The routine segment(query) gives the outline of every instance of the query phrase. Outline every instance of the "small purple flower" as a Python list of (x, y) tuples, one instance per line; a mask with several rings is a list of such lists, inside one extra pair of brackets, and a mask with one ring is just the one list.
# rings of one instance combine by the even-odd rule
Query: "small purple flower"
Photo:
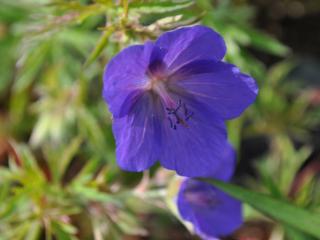
[(142, 171), (150, 167), (158, 160), (166, 168), (174, 170), (181, 175), (191, 177), (210, 177), (218, 171), (224, 171), (223, 167), (234, 152), (228, 143), (226, 129), (224, 121), (238, 116), (254, 101), (258, 90), (254, 80), (249, 76), (241, 73), (237, 67), (222, 61), (226, 51), (225, 43), (220, 35), (208, 27), (200, 26), (182, 28), (165, 33), (154, 42), (149, 41), (142, 45), (137, 45), (126, 48), (112, 59), (105, 70), (103, 96), (114, 118), (113, 131), (116, 142), (116, 155), (117, 161), (121, 168), (131, 171)]
[(194, 227), (195, 232), (204, 239), (208, 240), (211, 239), (215, 239), (230, 234), (238, 228), (242, 223), (242, 217), (241, 202), (231, 197), (225, 193), (211, 185), (207, 183), (188, 178), (182, 182), (178, 195), (177, 202), (178, 209), (180, 214), (183, 219), (192, 223)]

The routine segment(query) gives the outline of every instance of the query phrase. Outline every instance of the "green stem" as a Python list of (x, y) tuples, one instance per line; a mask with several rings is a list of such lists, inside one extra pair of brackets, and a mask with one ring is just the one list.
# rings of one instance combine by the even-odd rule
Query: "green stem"
[(129, 4), (128, 0), (122, 0), (122, 3), (124, 11), (123, 19), (126, 21), (128, 17), (129, 5)]
[(101, 53), (108, 42), (108, 40), (113, 31), (113, 27), (111, 26), (109, 26), (103, 33), (98, 42), (98, 43), (91, 53), (84, 65), (84, 69), (85, 68), (90, 65), (93, 61), (97, 59)]

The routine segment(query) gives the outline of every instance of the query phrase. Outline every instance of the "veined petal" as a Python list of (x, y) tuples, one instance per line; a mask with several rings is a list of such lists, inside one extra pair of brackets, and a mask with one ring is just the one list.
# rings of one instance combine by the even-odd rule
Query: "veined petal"
[(138, 96), (142, 86), (148, 81), (146, 74), (154, 44), (152, 42), (148, 42), (144, 45), (137, 45), (126, 48), (113, 58), (108, 65), (104, 73), (104, 77), (103, 96), (105, 100), (109, 105), (109, 108), (114, 117), (122, 117), (129, 112), (125, 111), (131, 108), (127, 104), (135, 103), (135, 100)]
[(215, 31), (208, 27), (198, 25), (191, 27), (186, 27), (164, 33), (155, 43), (155, 45), (162, 49), (163, 48), (167, 50), (167, 52), (163, 59), (163, 60), (171, 71), (173, 71), (186, 64), (196, 60), (212, 58), (217, 61), (222, 59), (226, 52), (226, 47), (223, 38)]
[(229, 119), (237, 117), (251, 104), (254, 102), (258, 92), (258, 88), (254, 80), (248, 75), (241, 73), (239, 69), (234, 65), (222, 62), (216, 62), (212, 60), (200, 60), (188, 64), (180, 69), (171, 76), (173, 84), (183, 89), (191, 95), (193, 95), (196, 99), (212, 109), (225, 119)]
[(163, 149), (160, 161), (163, 166), (169, 169), (175, 170), (180, 175), (190, 177), (215, 177), (223, 180), (227, 180), (233, 172), (235, 161), (234, 163), (235, 156), (234, 151), (229, 143), (228, 144), (226, 130), (224, 122), (220, 117), (207, 109), (204, 105), (200, 104), (193, 100), (183, 99), (184, 102), (187, 103), (188, 111), (194, 113), (190, 119), (182, 124), (176, 125), (176, 128), (170, 128), (168, 123), (164, 129), (164, 137), (166, 140), (163, 144)]
[(179, 212), (182, 218), (193, 223), (196, 233), (203, 237), (205, 239), (209, 239), (224, 236), (230, 234), (240, 226), (243, 220), (242, 219), (241, 203), (215, 187), (207, 183), (192, 179), (187, 179), (182, 182), (178, 195), (177, 204)]
[(118, 164), (122, 169), (130, 171), (142, 171), (152, 166), (159, 158), (163, 136), (162, 135), (162, 124), (160, 120), (161, 118), (161, 111), (156, 111), (158, 100), (153, 98), (150, 93), (144, 93), (136, 102), (133, 106), (129, 114), (121, 118), (114, 118), (113, 131), (116, 141), (116, 156)]
[(207, 209), (203, 211), (197, 211), (194, 216), (195, 218), (194, 220), (197, 224), (197, 228), (200, 235), (215, 236), (225, 236), (232, 233), (234, 231), (242, 224), (241, 203), (235, 199), (232, 198), (218, 189), (214, 189), (217, 195), (218, 201), (220, 201), (220, 205)]

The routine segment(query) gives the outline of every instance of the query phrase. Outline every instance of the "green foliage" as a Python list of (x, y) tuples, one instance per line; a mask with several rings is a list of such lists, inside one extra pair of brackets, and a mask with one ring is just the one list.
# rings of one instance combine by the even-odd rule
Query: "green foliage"
[[(259, 84), (260, 92), (256, 103), (240, 118), (228, 123), (230, 139), (241, 154), (244, 139), (262, 136), (270, 141), (270, 149), (254, 165), (257, 177), (253, 178), (246, 175), (241, 183), (257, 192), (234, 186), (215, 182), (221, 188), (258, 210), (246, 213), (246, 220), (263, 218), (257, 211), (272, 218), (288, 239), (313, 239), (312, 236), (319, 237), (318, 220), (320, 201), (318, 171), (315, 162), (304, 162), (311, 151), (310, 144), (312, 137), (309, 131), (319, 125), (320, 110), (310, 101), (308, 91), (290, 84), (290, 73), (297, 63), (289, 55), (290, 49), (264, 32), (255, 28), (251, 23), (255, 16), (255, 9), (244, 1), (237, 3), (233, 1), (181, 0), (160, 1), (64, 0), (37, 0), (19, 1), (1, 0), (0, 8), (0, 75), (0, 239), (49, 239), (122, 239), (126, 235), (151, 235), (153, 239), (162, 239), (172, 230), (163, 221), (175, 226), (178, 222), (172, 221), (172, 214), (179, 218), (175, 204), (175, 196), (180, 182), (172, 173), (156, 167), (143, 175), (124, 173), (116, 165), (111, 127), (112, 119), (101, 97), (102, 73), (107, 63), (115, 54), (128, 45), (154, 39), (163, 32), (182, 26), (199, 23), (215, 28), (225, 38), (228, 49), (226, 60), (236, 64), (256, 78)], [(268, 68), (253, 55), (249, 48), (283, 59), (278, 63)], [(156, 231), (147, 220), (156, 215)], [(297, 149), (294, 142), (298, 140), (302, 147)], [(258, 190), (269, 195), (258, 194)], [(191, 230), (189, 224), (183, 223)]]
[(266, 195), (248, 190), (237, 186), (215, 180), (204, 180), (212, 184), (234, 197), (244, 202), (249, 204), (258, 210), (277, 220), (296, 228), (297, 229), (320, 239), (320, 231), (319, 227), (320, 221), (320, 217), (319, 213), (313, 213), (297, 207), (283, 201), (278, 200)]

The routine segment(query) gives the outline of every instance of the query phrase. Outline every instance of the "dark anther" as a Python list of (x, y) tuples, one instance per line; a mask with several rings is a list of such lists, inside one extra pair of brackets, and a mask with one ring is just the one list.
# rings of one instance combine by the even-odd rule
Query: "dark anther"
[[(192, 117), (194, 113), (189, 111), (187, 108), (185, 103), (182, 103), (181, 99), (179, 99), (178, 104), (176, 108), (168, 108), (167, 106), (166, 110), (168, 115), (172, 115), (174, 116), (174, 120), (169, 116), (168, 118), (170, 125), (171, 128), (176, 129), (176, 125), (179, 124), (184, 125), (182, 126), (188, 127), (188, 124), (185, 122), (187, 121)], [(183, 108), (182, 113), (178, 111), (182, 108), (182, 110)], [(184, 117), (180, 116), (183, 115), (184, 115)], [(173, 122), (175, 119), (175, 123)]]
[(185, 116), (188, 115), (188, 109), (186, 108), (186, 104), (184, 102), (183, 107)]
[(192, 117), (194, 113), (193, 112), (189, 112), (189, 110), (187, 108), (185, 102), (183, 105), (185, 120), (187, 121)]
[(166, 109), (169, 115), (170, 114), (176, 114), (177, 112), (180, 108), (182, 103), (181, 104), (181, 99), (179, 99), (178, 105), (175, 109), (171, 108), (166, 108)]
[(190, 112), (185, 118), (186, 122), (187, 121), (192, 117), (194, 113), (192, 112)]
[(168, 118), (170, 125), (171, 128), (176, 129), (176, 123), (175, 125), (170, 117), (168, 117)]

